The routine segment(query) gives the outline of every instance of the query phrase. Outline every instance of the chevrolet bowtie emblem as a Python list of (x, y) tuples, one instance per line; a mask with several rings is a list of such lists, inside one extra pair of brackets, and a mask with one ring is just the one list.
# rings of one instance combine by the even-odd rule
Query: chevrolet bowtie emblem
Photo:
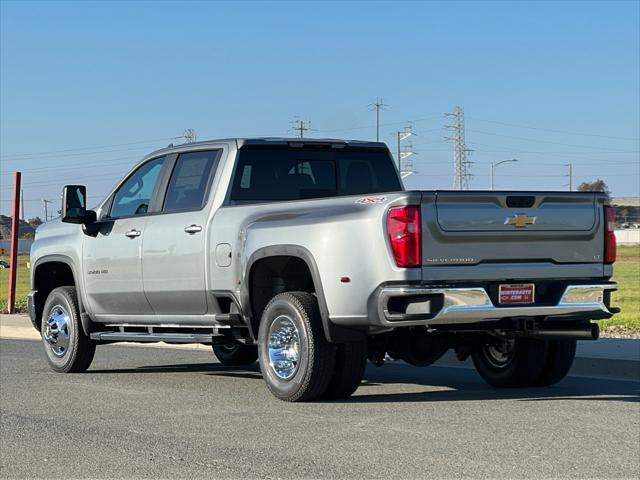
[(530, 217), (525, 215), (517, 214), (517, 215), (506, 217), (504, 224), (507, 225), (512, 225), (518, 228), (523, 228), (527, 226), (527, 225), (531, 225), (535, 224), (537, 217)]

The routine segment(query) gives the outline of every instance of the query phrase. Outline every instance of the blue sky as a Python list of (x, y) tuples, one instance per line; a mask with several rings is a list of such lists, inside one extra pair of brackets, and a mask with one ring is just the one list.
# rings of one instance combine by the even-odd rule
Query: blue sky
[(366, 106), (380, 96), (389, 107), (382, 114), (382, 140), (395, 147), (395, 132), (413, 120), (416, 174), (406, 181), (407, 188), (452, 188), (453, 147), (444, 141), (443, 114), (459, 104), (466, 112), (467, 145), (474, 150), (471, 188), (489, 188), (489, 163), (516, 157), (520, 162), (496, 168), (497, 189), (566, 189), (566, 163), (573, 163), (574, 183), (603, 177), (616, 197), (640, 194), (640, 64), (640, 2), (361, 2), (251, 3), (5, 2), (0, 3), (0, 113), (1, 213), (10, 212), (11, 172), (23, 170), (27, 217), (42, 215), (42, 199), (57, 199), (64, 183), (85, 183), (95, 202), (144, 154), (171, 142), (187, 128), (194, 128), (199, 139), (255, 135), (287, 135), (290, 121), (297, 117), (311, 122), (313, 137), (375, 138), (375, 116)]

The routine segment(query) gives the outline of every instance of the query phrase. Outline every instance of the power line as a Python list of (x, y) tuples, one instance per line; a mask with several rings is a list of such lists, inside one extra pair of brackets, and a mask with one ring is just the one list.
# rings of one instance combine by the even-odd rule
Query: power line
[[(328, 129), (323, 129), (313, 130), (320, 132), (338, 132), (368, 129), (377, 126), (374, 124), (360, 126), (344, 128)], [(430, 120), (436, 117), (440, 117), (440, 114), (433, 114), (426, 117), (411, 119), (407, 120), (412, 123), (418, 123), (424, 121)], [(391, 126), (402, 125), (407, 123), (407, 121), (402, 121), (398, 122), (394, 122), (382, 123), (379, 125), (382, 127), (387, 126)]]
[(510, 126), (518, 128), (527, 129), (557, 133), (573, 135), (605, 138), (621, 140), (638, 141), (640, 140), (640, 138), (611, 136), (599, 134), (585, 133), (573, 132), (569, 131), (522, 125), (515, 124), (484, 119), (476, 117), (467, 117), (469, 118), (483, 122), (491, 123), (499, 125)]
[[(36, 203), (42, 203), (44, 199), (26, 198), (22, 201), (32, 203), (38, 202)], [(101, 200), (105, 198), (107, 194), (103, 194), (105, 195), (88, 195), (87, 198), (91, 199), (96, 198), (94, 199), (99, 199)], [(11, 202), (14, 200), (11, 198), (0, 198), (0, 201), (5, 202)], [(49, 203), (53, 203), (58, 201), (60, 199), (56, 199), (48, 198), (50, 199), (46, 199)]]
[(464, 110), (461, 106), (456, 106), (451, 113), (444, 113), (445, 117), (451, 117), (452, 123), (444, 127), (454, 132), (452, 137), (446, 137), (446, 140), (451, 141), (454, 145), (454, 175), (453, 190), (469, 190), (469, 181), (472, 176), (470, 169), (471, 162), (467, 161), (467, 154), (473, 152), (466, 147), (465, 140)]
[[(48, 156), (53, 154), (92, 150), (116, 147), (153, 143), (161, 141), (172, 140), (176, 137), (164, 137), (159, 139), (147, 140), (125, 143), (86, 147), (80, 147), (68, 149), (48, 151), (39, 152), (21, 153), (8, 154), (0, 155), (0, 158), (5, 159), (15, 157)], [(85, 152), (82, 154), (91, 153), (93, 152)], [(17, 161), (18, 159), (10, 161)]]
[[(54, 171), (56, 172), (62, 170), (76, 169), (79, 167), (85, 167), (90, 166), (93, 168), (97, 168), (124, 165), (135, 165), (139, 160), (133, 160), (129, 157), (118, 157), (120, 158), (108, 159), (103, 159), (94, 162), (88, 161), (78, 163), (74, 163), (61, 166), (43, 167), (20, 169), (23, 173), (28, 171), (34, 175), (39, 175), (50, 171)], [(127, 159), (129, 161), (119, 161)]]
[(97, 177), (95, 175), (87, 176), (86, 175), (80, 176), (70, 175), (67, 177), (63, 177), (58, 181), (46, 181), (32, 182), (24, 184), (25, 188), (52, 186), (61, 185), (64, 181), (65, 178), (69, 178), (71, 182), (84, 181), (107, 181), (118, 180), (124, 178), (124, 174), (116, 176), (102, 177), (95, 178)]
[[(143, 150), (149, 151), (149, 147), (134, 147), (136, 148), (115, 149), (90, 152), (85, 152), (62, 154), (64, 155), (58, 154), (42, 155), (30, 157), (2, 160), (3, 163), (14, 162), (24, 162), (43, 159), (52, 160), (62, 158), (74, 157), (92, 155), (99, 155), (108, 153), (121, 152), (127, 152)], [(156, 150), (161, 148), (163, 147), (157, 147)]]
[(501, 152), (508, 153), (519, 153), (542, 154), (542, 155), (553, 154), (580, 155), (602, 155), (621, 154), (626, 155), (639, 153), (640, 151), (636, 150), (622, 151), (547, 151), (515, 150), (511, 148), (502, 146), (503, 145), (488, 144), (475, 141), (470, 141), (469, 144), (486, 146), (496, 148), (502, 148)]
[[(486, 135), (497, 136), (506, 138), (510, 138), (518, 140), (534, 142), (539, 143), (546, 143), (564, 146), (577, 147), (582, 148), (586, 148), (599, 151), (604, 150), (599, 147), (590, 146), (586, 145), (570, 144), (552, 141), (525, 137), (521, 137), (502, 134), (471, 129), (470, 132), (483, 134)], [(634, 153), (634, 151), (627, 152), (623, 151), (619, 151), (622, 153)]]

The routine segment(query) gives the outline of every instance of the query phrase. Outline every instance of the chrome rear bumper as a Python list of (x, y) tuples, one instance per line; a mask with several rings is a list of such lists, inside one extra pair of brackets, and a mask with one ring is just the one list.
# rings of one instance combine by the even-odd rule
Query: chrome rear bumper
[[(378, 316), (382, 325), (390, 327), (421, 325), (440, 325), (463, 324), (500, 320), (505, 318), (526, 317), (549, 317), (581, 315), (585, 317), (606, 318), (613, 314), (605, 302), (605, 292), (614, 290), (618, 287), (614, 282), (604, 284), (574, 285), (567, 286), (559, 301), (556, 305), (496, 307), (491, 300), (485, 289), (481, 287), (459, 288), (450, 287), (438, 288), (426, 288), (410, 286), (404, 287), (384, 287), (378, 293)], [(398, 297), (422, 297), (423, 301), (411, 302), (404, 313), (389, 311), (389, 300)]]

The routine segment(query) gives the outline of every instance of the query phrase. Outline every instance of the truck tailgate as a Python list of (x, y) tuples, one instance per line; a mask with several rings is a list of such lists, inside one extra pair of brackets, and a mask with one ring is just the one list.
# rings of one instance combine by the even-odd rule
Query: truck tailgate
[[(572, 268), (560, 269), (549, 269), (548, 275), (556, 277), (564, 275), (574, 278), (581, 270), (587, 275), (602, 271), (602, 259), (604, 244), (602, 213), (603, 195), (595, 193), (549, 192), (482, 192), (439, 191), (435, 192), (423, 192), (421, 209), (422, 221), (422, 251), (423, 271), (432, 266), (458, 266), (515, 267), (529, 265), (533, 264), (568, 265), (586, 264), (590, 266), (589, 270)], [(527, 272), (514, 275), (504, 272), (504, 276), (512, 278), (527, 278)]]

